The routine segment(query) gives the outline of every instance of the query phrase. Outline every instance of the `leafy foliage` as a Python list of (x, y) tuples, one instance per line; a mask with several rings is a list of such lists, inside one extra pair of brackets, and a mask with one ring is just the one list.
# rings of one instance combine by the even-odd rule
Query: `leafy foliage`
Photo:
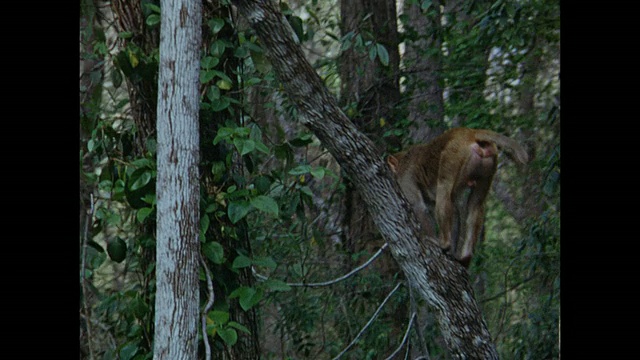
[[(381, 268), (369, 269), (332, 287), (310, 288), (289, 285), (329, 280), (338, 277), (368, 258), (375, 248), (353, 254), (345, 250), (339, 221), (345, 189), (336, 163), (311, 133), (295, 124), (297, 109), (282, 93), (256, 36), (233, 19), (226, 1), (206, 5), (201, 66), (201, 220), (200, 239), (203, 258), (211, 272), (215, 302), (206, 315), (206, 335), (215, 351), (230, 351), (246, 345), (245, 339), (261, 337), (263, 358), (308, 358), (323, 354), (334, 357), (352, 340), (401, 275), (393, 273), (383, 276)], [(504, 185), (490, 194), (484, 238), (470, 270), (488, 324), (503, 358), (557, 358), (560, 293), (560, 176), (558, 63), (559, 33), (558, 3), (544, 0), (459, 3), (447, 13), (442, 33), (432, 34), (442, 38), (444, 51), (441, 81), (446, 91), (444, 124), (484, 128), (525, 136), (535, 158), (525, 171), (508, 165), (501, 168), (496, 182)], [(82, 352), (104, 359), (150, 359), (152, 355), (155, 279), (155, 138), (143, 137), (137, 119), (140, 109), (155, 109), (158, 60), (157, 48), (140, 41), (141, 36), (132, 30), (116, 31), (117, 39), (110, 38), (108, 28), (88, 27), (81, 29), (91, 45), (84, 56), (105, 63), (104, 69), (88, 74), (98, 85), (82, 105), (80, 162), (81, 204), (87, 219), (87, 231), (80, 230), (80, 260)], [(390, 50), (366, 34), (340, 34), (338, 16), (333, 2), (305, 1), (298, 7), (281, 3), (290, 25), (330, 89), (340, 91), (336, 57), (341, 50), (354, 49), (388, 67)], [(354, 359), (381, 358), (397, 346), (403, 335), (392, 328), (396, 320), (408, 316), (409, 293), (402, 287), (347, 356)], [(404, 138), (411, 131), (409, 118), (402, 116), (394, 122), (377, 119), (387, 138)], [(162, 21), (157, 1), (143, 1), (144, 28), (152, 32)], [(437, 328), (431, 324), (425, 329), (431, 356), (443, 358), (445, 351), (437, 339)], [(204, 269), (200, 273), (202, 308), (210, 295)], [(416, 36), (403, 16), (403, 40)], [(129, 96), (133, 90), (144, 93), (145, 107)], [(435, 9), (431, 1), (416, 1), (426, 13)], [(351, 103), (345, 105), (345, 114), (356, 115)], [(398, 104), (398, 113), (406, 114), (405, 102)], [(420, 90), (424, 83), (402, 84)], [(85, 16), (97, 10), (85, 5)], [(530, 204), (524, 212), (518, 203)]]

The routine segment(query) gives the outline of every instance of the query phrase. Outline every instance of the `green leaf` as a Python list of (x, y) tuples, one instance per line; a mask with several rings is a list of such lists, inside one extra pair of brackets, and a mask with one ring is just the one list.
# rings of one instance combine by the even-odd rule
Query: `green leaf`
[(216, 264), (220, 264), (224, 263), (224, 249), (220, 243), (213, 241), (214, 242), (209, 242), (202, 245), (202, 251), (206, 258)]
[(279, 280), (275, 280), (269, 279), (264, 282), (264, 284), (269, 290), (274, 291), (290, 291), (291, 287), (284, 282)]
[(389, 66), (389, 55), (386, 49), (383, 45), (378, 43), (379, 44), (376, 44), (378, 58), (379, 58), (381, 63), (385, 66)]
[(156, 14), (151, 14), (153, 15), (149, 15), (149, 16), (146, 20), (146, 24), (149, 26), (153, 26), (158, 24), (159, 22), (160, 24), (160, 15)]
[(132, 343), (125, 345), (120, 351), (119, 356), (120, 360), (129, 360), (136, 354), (138, 350), (138, 346), (135, 344), (130, 344)]
[(230, 316), (229, 312), (223, 311), (217, 311), (213, 310), (215, 311), (211, 311), (208, 313), (208, 317), (217, 325), (222, 325), (226, 324), (229, 320)]
[(213, 18), (208, 21), (208, 24), (212, 32), (212, 34), (216, 34), (224, 27), (225, 23), (223, 19), (219, 18)]
[(246, 201), (234, 201), (229, 203), (228, 210), (228, 214), (230, 221), (234, 224), (236, 223), (246, 216), (252, 208), (250, 203)]
[(236, 330), (229, 328), (225, 329), (218, 329), (217, 333), (224, 342), (229, 346), (234, 346), (237, 341), (237, 334)]
[(210, 102), (217, 101), (220, 97), (220, 89), (216, 86), (211, 86), (208, 88), (207, 95), (207, 100), (208, 98)]
[(212, 80), (216, 75), (214, 71), (212, 70), (206, 71), (202, 70), (200, 73), (200, 82), (203, 84), (205, 84)]
[(230, 140), (233, 133), (233, 129), (226, 127), (224, 127), (219, 129), (216, 136), (213, 141), (213, 144), (216, 145), (220, 142), (219, 141), (223, 140), (227, 141)]
[(245, 155), (251, 152), (255, 149), (255, 143), (254, 141), (250, 139), (246, 139), (234, 138), (233, 142), (236, 148), (240, 153), (241, 155)]
[(431, 6), (432, 2), (431, 0), (424, 0), (426, 1), (422, 1), (421, 6), (421, 10), (426, 10)]
[(229, 107), (230, 103), (230, 100), (226, 97), (221, 97), (221, 98), (211, 102), (211, 108), (214, 112), (218, 112), (224, 110)]
[(293, 175), (300, 175), (305, 174), (310, 172), (311, 168), (311, 166), (309, 165), (300, 165), (295, 168), (291, 169), (288, 173), (288, 174)]
[(205, 56), (202, 60), (201, 63), (201, 67), (206, 70), (213, 68), (219, 63), (220, 59), (216, 57), (209, 56)]
[(232, 87), (232, 83), (223, 79), (221, 79), (217, 81), (216, 84), (219, 89), (226, 90), (230, 90)]
[(239, 297), (239, 302), (242, 308), (246, 311), (250, 309), (262, 299), (263, 294), (261, 290), (257, 290), (253, 288), (247, 287), (240, 287), (232, 292), (229, 298)]
[(125, 241), (118, 237), (108, 241), (107, 248), (107, 252), (112, 260), (120, 264), (126, 257), (127, 247)]
[(252, 263), (255, 265), (261, 266), (273, 269), (275, 269), (277, 266), (276, 262), (270, 257), (259, 257), (261, 258), (257, 258), (253, 259)]
[(148, 207), (146, 207), (139, 209), (137, 212), (136, 217), (139, 223), (143, 223), (146, 218), (153, 212), (153, 209)]
[(325, 173), (325, 169), (323, 167), (320, 167), (316, 168), (312, 168), (310, 171), (311, 175), (319, 180), (320, 180), (324, 177)]
[(224, 41), (220, 40), (218, 40), (212, 44), (210, 49), (210, 53), (212, 56), (220, 58), (223, 54), (226, 48)]
[(143, 187), (149, 183), (151, 179), (151, 172), (147, 171), (145, 171), (140, 174), (140, 175), (134, 182), (130, 187), (130, 190), (134, 191), (139, 189)]
[(257, 150), (263, 153), (268, 155), (270, 154), (270, 150), (269, 149), (264, 143), (260, 142), (256, 142), (255, 146)]
[(232, 265), (232, 268), (237, 269), (251, 266), (253, 264), (252, 263), (251, 259), (243, 255), (239, 255), (234, 261)]
[(255, 188), (257, 189), (258, 193), (263, 194), (268, 193), (271, 187), (271, 179), (267, 176), (262, 175), (257, 177), (254, 181)]
[(230, 322), (229, 322), (228, 326), (239, 330), (247, 334), (251, 334), (250, 330), (246, 327), (236, 322), (232, 321)]
[(205, 239), (205, 235), (210, 225), (210, 220), (208, 215), (206, 214), (201, 218), (200, 225), (201, 229), (200, 230), (200, 237), (201, 239)]
[(377, 47), (373, 46), (369, 49), (369, 59), (372, 61), (374, 61), (377, 55)]
[(266, 213), (271, 214), (277, 217), (279, 212), (278, 204), (273, 198), (263, 195), (259, 195), (251, 200), (251, 205), (257, 209), (261, 211)]

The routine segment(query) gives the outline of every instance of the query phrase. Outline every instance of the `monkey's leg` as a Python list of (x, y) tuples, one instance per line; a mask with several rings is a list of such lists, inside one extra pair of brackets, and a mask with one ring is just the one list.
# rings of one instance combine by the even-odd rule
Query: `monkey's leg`
[(456, 257), (465, 267), (469, 266), (473, 253), (476, 244), (484, 223), (484, 205), (490, 186), (492, 178), (479, 180), (469, 196), (467, 211), (467, 216), (464, 222), (463, 231), (460, 238), (459, 245), (456, 250)]

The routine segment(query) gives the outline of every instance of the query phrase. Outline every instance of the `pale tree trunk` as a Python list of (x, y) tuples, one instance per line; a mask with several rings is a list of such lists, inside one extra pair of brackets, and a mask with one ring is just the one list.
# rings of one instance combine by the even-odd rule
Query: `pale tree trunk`
[(443, 254), (437, 245), (418, 236), (418, 223), (390, 170), (376, 152), (372, 142), (360, 133), (339, 108), (335, 99), (323, 84), (321, 79), (306, 60), (300, 48), (293, 39), (291, 27), (283, 22), (284, 17), (271, 0), (234, 0), (233, 2), (248, 20), (257, 33), (277, 75), (291, 99), (298, 106), (301, 122), (312, 130), (336, 159), (362, 195), (365, 204), (370, 210), (375, 222), (384, 238), (388, 241), (393, 254), (413, 288), (434, 310), (447, 345), (453, 358), (460, 359), (498, 359), (497, 352), (473, 295), (466, 270)]
[(201, 23), (202, 9), (200, 0), (162, 0), (161, 5), (160, 60), (158, 90), (157, 149), (157, 239), (154, 359), (197, 359), (197, 351), (199, 303), (199, 172), (199, 131), (198, 122), (199, 100), (199, 70), (201, 39)]

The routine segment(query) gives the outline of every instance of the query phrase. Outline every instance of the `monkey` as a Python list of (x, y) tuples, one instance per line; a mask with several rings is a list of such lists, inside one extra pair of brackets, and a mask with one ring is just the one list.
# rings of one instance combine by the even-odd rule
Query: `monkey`
[[(507, 150), (513, 159), (522, 164), (528, 163), (528, 153), (514, 140), (491, 130), (460, 128), (453, 128), (426, 144), (415, 145), (407, 150), (388, 156), (387, 162), (394, 174), (405, 196), (410, 203), (422, 227), (422, 231), (433, 237), (437, 224), (439, 235), (439, 245), (444, 251), (449, 253), (467, 269), (469, 266), (476, 243), (483, 230), (485, 201), (497, 168), (498, 147)], [(433, 217), (428, 213), (428, 209), (434, 209), (435, 223)]]

